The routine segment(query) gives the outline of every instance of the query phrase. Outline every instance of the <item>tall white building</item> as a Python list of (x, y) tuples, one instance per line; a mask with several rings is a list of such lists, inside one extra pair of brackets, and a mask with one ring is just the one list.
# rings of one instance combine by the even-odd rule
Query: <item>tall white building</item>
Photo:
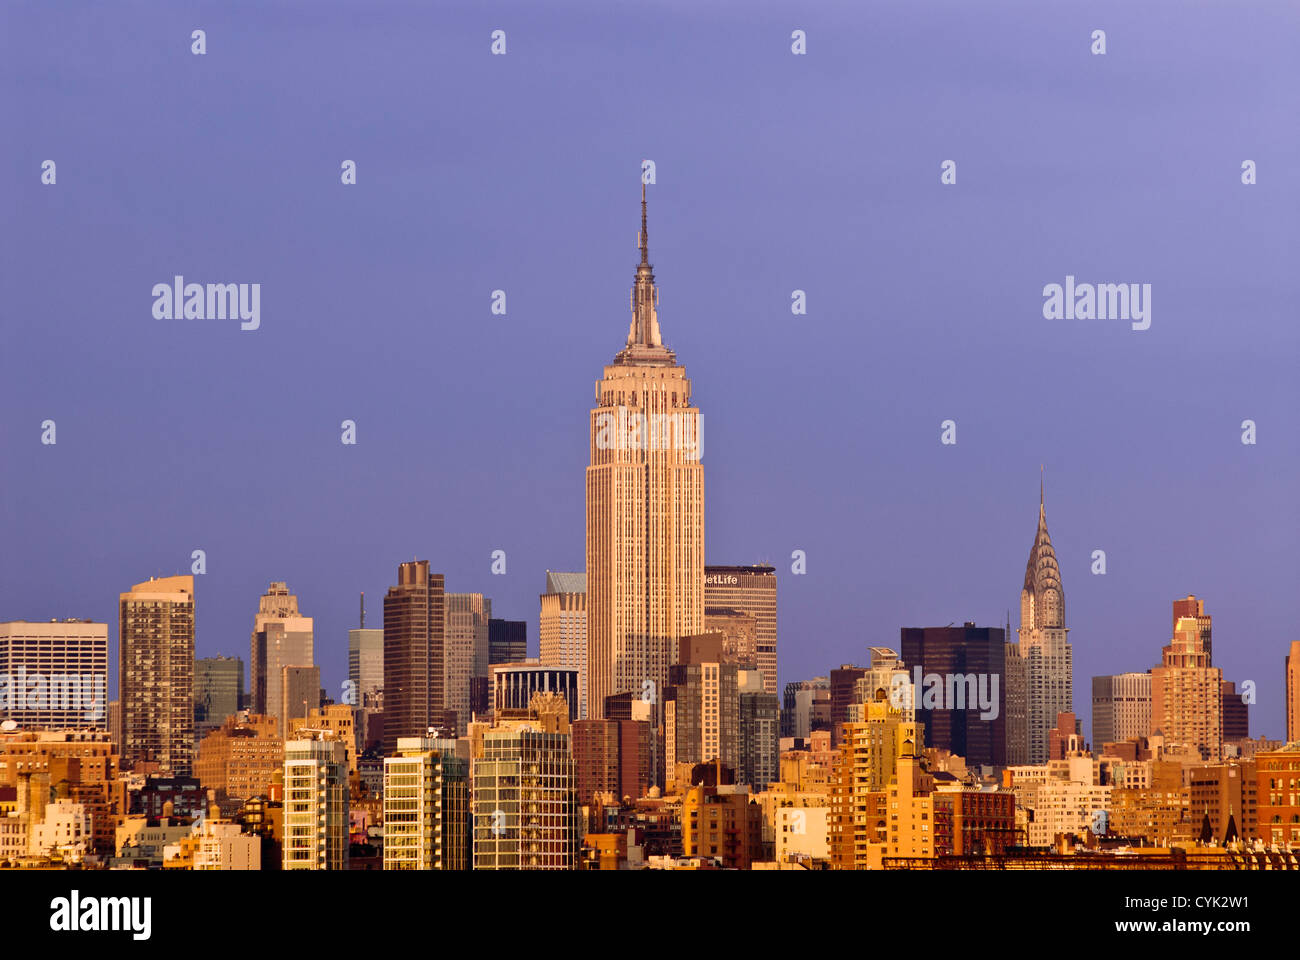
[[(1047, 763), (1049, 748), (1049, 731), (1056, 725), (1058, 713), (1073, 711), (1072, 652), (1065, 623), (1063, 590), (1058, 563), (1047, 528), (1044, 502), (1040, 486), (1040, 507), (1037, 530), (1027, 565), (1021, 597), (1018, 654), (1023, 661), (1027, 763), (1032, 764)], [(1008, 750), (1010, 760), (1017, 752)]]
[(546, 591), (540, 597), (540, 664), (578, 670), (578, 719), (588, 719), (587, 690), (587, 628), (586, 575), (581, 573), (546, 572)]
[(108, 624), (75, 619), (44, 622), (15, 621), (0, 623), (0, 720), (13, 719), (21, 728), (37, 730), (84, 729), (107, 730)]
[(344, 743), (322, 733), (318, 738), (287, 741), (285, 746), (282, 857), (282, 869), (337, 870), (347, 869), (349, 842), (349, 800), (348, 769)]

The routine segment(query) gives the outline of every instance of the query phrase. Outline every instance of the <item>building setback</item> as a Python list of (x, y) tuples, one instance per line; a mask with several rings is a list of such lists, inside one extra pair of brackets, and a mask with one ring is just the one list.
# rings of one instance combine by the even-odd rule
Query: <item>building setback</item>
[(596, 405), (590, 412), (590, 464), (586, 472), (586, 566), (589, 651), (587, 705), (591, 718), (602, 719), (606, 698), (623, 692), (646, 693), (658, 711), (678, 638), (702, 632), (704, 615), (704, 484), (699, 409), (691, 405), (691, 384), (672, 351), (662, 344), (657, 316), (657, 292), (648, 253), (645, 190), (643, 183), (640, 259), (631, 293), (632, 320), (625, 345), (597, 383)]

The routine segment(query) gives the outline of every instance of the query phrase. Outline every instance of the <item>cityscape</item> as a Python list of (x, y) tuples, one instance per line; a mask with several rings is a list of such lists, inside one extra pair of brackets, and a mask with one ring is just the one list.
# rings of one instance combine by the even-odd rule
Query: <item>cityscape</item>
[[(1087, 1), (497, 0), (265, 0), (242, 4), (10, 0), (0, 7), (0, 463), (0, 892), (19, 939), (55, 952), (127, 941), (223, 952), (305, 944), (349, 952), (486, 925), (505, 949), (578, 930), (600, 949), (809, 946), (810, 918), (869, 916), (871, 948), (1016, 950), (1062, 938), (1283, 934), (1300, 860), (1300, 631), (1296, 631), (1300, 201), (1296, 3)], [(705, 872), (711, 903), (665, 904), (655, 886)], [(781, 911), (718, 923), (727, 896)], [(616, 903), (577, 907), (599, 874), (618, 885)]]
[[(778, 571), (772, 564), (706, 564), (702, 416), (684, 367), (663, 339), (649, 239), (645, 170), (628, 336), (598, 381), (586, 471), (585, 571), (539, 571), (538, 656), (528, 657), (529, 620), (495, 618), (490, 596), (453, 592), (428, 560), (402, 561), (369, 627), (364, 592), (347, 646), (347, 678), (337, 699), (323, 687), (313, 622), (286, 581), (272, 581), (253, 612), (247, 666), (242, 656), (195, 657), (201, 607), (195, 573), (149, 578), (121, 592), (116, 637), (117, 686), (109, 700), (110, 625), (72, 617), (0, 623), (0, 869), (323, 870), (649, 870), (1300, 869), (1300, 639), (1279, 650), (1275, 685), (1286, 689), (1285, 736), (1250, 736), (1254, 681), (1239, 689), (1213, 662), (1213, 608), (1195, 594), (1172, 599), (1169, 639), (1148, 671), (1094, 676), (1076, 686), (1064, 581), (1049, 531), (1043, 478), (1016, 624), (900, 628), (896, 647), (870, 646), (859, 663), (827, 664), (824, 674), (778, 686)], [(1090, 731), (1074, 712), (1082, 697), (1091, 698)]]

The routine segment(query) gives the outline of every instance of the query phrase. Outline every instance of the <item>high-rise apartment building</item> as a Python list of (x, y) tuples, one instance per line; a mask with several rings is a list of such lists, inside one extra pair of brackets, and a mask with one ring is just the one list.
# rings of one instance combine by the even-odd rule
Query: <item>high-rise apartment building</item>
[(586, 564), (589, 653), (587, 706), (591, 718), (602, 718), (606, 697), (624, 692), (647, 693), (658, 708), (679, 637), (701, 633), (704, 616), (704, 489), (700, 411), (691, 404), (691, 384), (673, 352), (662, 344), (657, 316), (658, 297), (648, 253), (645, 194), (643, 183), (640, 259), (631, 293), (632, 320), (625, 347), (605, 369), (590, 416), (590, 464), (586, 472)]
[(457, 756), (455, 740), (427, 738), (398, 738), (397, 755), (384, 759), (383, 816), (383, 866), (385, 870), (470, 870), (469, 762)]
[(738, 729), (739, 739), (737, 783), (750, 785), (755, 792), (767, 789), (769, 784), (780, 781), (779, 749), (779, 702), (776, 694), (766, 691), (766, 678), (761, 670), (738, 670), (737, 678), (739, 721)]
[(107, 729), (108, 625), (77, 618), (45, 622), (15, 621), (0, 623), (0, 721), (12, 720), (21, 728), (30, 730)]
[(314, 665), (314, 618), (301, 616), (297, 595), (290, 594), (286, 582), (272, 582), (266, 594), (260, 598), (250, 641), (250, 675), (253, 713), (279, 717), (282, 737), (286, 728), (286, 711), (302, 716), (299, 704), (284, 704), (284, 667), (310, 667)]
[[(1064, 594), (1059, 567), (1046, 523), (1044, 498), (1040, 486), (1040, 508), (1037, 529), (1027, 565), (1021, 596), (1018, 654), (1024, 661), (1023, 668), (1013, 660), (1012, 675), (1023, 672), (1027, 763), (1034, 764), (1046, 763), (1049, 733), (1059, 713), (1073, 713), (1073, 676), (1072, 651), (1065, 622)], [(1018, 746), (1012, 753), (1020, 753)]]
[(737, 664), (723, 662), (720, 635), (707, 634), (681, 639), (679, 661), (671, 667), (664, 705), (665, 775), (669, 784), (689, 782), (691, 770), (695, 765), (719, 760), (735, 774), (739, 772), (741, 751), (739, 681), (741, 670)]
[(282, 869), (333, 870), (347, 869), (349, 845), (349, 802), (348, 772), (343, 743), (327, 735), (316, 735), (310, 738), (285, 742), (282, 859)]
[(590, 806), (598, 794), (612, 796), (617, 803), (627, 798), (635, 800), (644, 796), (655, 780), (652, 765), (653, 732), (648, 720), (603, 719), (599, 720), (577, 720), (572, 726), (578, 802)]
[(914, 679), (900, 655), (894, 649), (882, 647), (870, 647), (869, 651), (871, 663), (864, 674), (855, 681), (853, 701), (849, 704), (847, 720), (859, 720), (863, 705), (879, 701), (889, 702), (896, 709), (901, 710), (906, 719), (915, 719)]
[(445, 580), (443, 574), (430, 574), (428, 562), (416, 560), (399, 565), (398, 583), (388, 590), (384, 603), (384, 754), (395, 755), (397, 738), (428, 736), (432, 727), (446, 734), (457, 728), (457, 718), (448, 710), (444, 690)]
[(234, 657), (218, 656), (209, 658), (195, 659), (194, 687), (196, 740), (200, 741), (210, 732), (220, 727), (227, 718), (239, 712), (244, 695), (244, 667), (242, 659)]
[(586, 577), (585, 573), (568, 573), (547, 571), (544, 593), (540, 595), (540, 620), (539, 624), (540, 662), (546, 665), (570, 668), (578, 672), (578, 704), (577, 717), (587, 719), (588, 655)]
[(1094, 752), (1099, 755), (1106, 743), (1149, 737), (1151, 730), (1151, 673), (1132, 672), (1118, 675), (1096, 676), (1092, 677), (1092, 744)]
[(580, 820), (571, 732), (567, 707), (552, 694), (536, 694), (528, 719), (507, 719), (471, 738), (475, 752), (472, 761), (473, 856), (475, 870), (568, 870), (576, 867), (580, 842)]
[(865, 869), (870, 861), (868, 846), (885, 840), (888, 817), (884, 810), (885, 792), (894, 773), (897, 759), (905, 750), (909, 753), (922, 736), (920, 726), (906, 711), (887, 700), (873, 700), (862, 705), (861, 719), (846, 722), (843, 728), (830, 789), (829, 841), (832, 858), (837, 869)]
[(446, 593), (444, 599), (445, 620), (443, 645), (444, 693), (446, 709), (456, 714), (456, 736), (464, 736), (471, 716), (471, 678), (489, 676), (489, 622), (491, 618), (491, 600), (478, 593)]
[(778, 694), (777, 679), (777, 588), (775, 567), (767, 565), (732, 566), (706, 565), (705, 570), (704, 602), (707, 616), (707, 608), (730, 608), (754, 618), (755, 662), (764, 677), (764, 688), (767, 693)]
[(195, 615), (193, 575), (152, 579), (134, 586), (119, 597), (119, 690), (123, 742), (120, 747), (123, 765), (156, 764), (156, 772), (165, 776), (189, 776), (194, 758), (194, 707), (193, 702)]
[(1152, 669), (1152, 733), (1163, 734), (1166, 744), (1178, 744), (1193, 748), (1206, 760), (1220, 760), (1223, 737), (1223, 683), (1221, 669), (1212, 666), (1208, 647), (1211, 631), (1210, 618), (1203, 613), (1203, 602), (1191, 596), (1175, 602), (1175, 610), (1191, 611), (1188, 615), (1175, 618), (1173, 639), (1162, 650), (1162, 663)]

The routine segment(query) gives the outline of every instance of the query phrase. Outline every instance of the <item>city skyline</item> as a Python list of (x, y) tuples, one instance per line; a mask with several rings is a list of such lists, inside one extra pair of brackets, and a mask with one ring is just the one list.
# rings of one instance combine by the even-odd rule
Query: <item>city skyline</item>
[[(657, 313), (659, 297), (648, 253), (646, 166), (643, 161), (641, 181), (641, 228), (637, 235), (637, 247), (640, 261), (637, 267), (630, 301), (633, 319), (629, 327), (625, 346), (614, 359), (613, 365), (605, 367), (605, 380), (597, 382), (597, 407), (590, 413), (590, 429), (592, 465), (588, 467), (588, 499), (592, 494), (592, 471), (600, 464), (627, 461), (627, 431), (623, 418), (615, 418), (613, 429), (600, 418), (611, 416), (606, 410), (613, 409), (622, 412), (641, 409), (672, 410), (669, 417), (684, 416), (692, 418), (684, 431), (681, 424), (642, 426), (640, 437), (649, 440), (648, 449), (653, 452), (662, 443), (662, 455), (668, 455), (674, 462), (681, 461), (674, 469), (684, 469), (689, 477), (679, 494), (686, 497), (686, 508), (693, 518), (683, 521), (689, 526), (693, 524), (704, 525), (704, 511), (699, 504), (692, 505), (704, 483), (694, 471), (700, 471), (702, 458), (702, 427), (697, 425), (700, 418), (699, 410), (691, 405), (691, 381), (685, 377), (684, 368), (678, 364), (675, 353), (662, 342)], [(1071, 668), (1073, 645), (1064, 637), (1070, 630), (1065, 624), (1063, 592), (1058, 561), (1047, 528), (1045, 509), (1046, 469), (1041, 463), (1039, 469), (1040, 500), (1037, 525), (1020, 596), (1019, 629), (1006, 635), (1008, 658), (1005, 679), (1007, 691), (1022, 703), (1009, 714), (1029, 732), (1028, 763), (1043, 763), (1047, 755), (1047, 730), (1055, 724), (1056, 715), (1070, 706), (1071, 691), (1073, 691), (1073, 714), (1080, 718), (1084, 731), (1090, 731), (1092, 726), (1092, 705), (1090, 696), (1079, 694), (1080, 685)], [(253, 652), (249, 662), (247, 679), (254, 712), (276, 714), (268, 705), (278, 699), (276, 692), (264, 684), (260, 688), (257, 674), (259, 659), (257, 643), (265, 620), (273, 608), (266, 606), (274, 594), (287, 596), (289, 605), (282, 610), (275, 608), (274, 614), (298, 617), (298, 596), (289, 594), (284, 582), (272, 581), (269, 591), (260, 598), (261, 608), (254, 618), (253, 637)], [(1047, 696), (1043, 708), (1035, 713), (1033, 689), (1042, 681), (1035, 681), (1035, 670), (1044, 669), (1050, 674), (1058, 667), (1035, 667), (1025, 651), (1040, 643), (1039, 634), (1046, 624), (1047, 629), (1060, 628), (1058, 642), (1062, 644), (1065, 658), (1061, 667), (1063, 682), (1062, 693)], [(304, 660), (303, 666), (316, 668), (326, 694), (337, 701), (345, 700), (345, 684), (350, 674), (350, 646), (344, 645), (341, 678), (335, 687), (329, 686), (325, 677), (337, 674), (340, 668), (334, 650), (323, 656), (313, 655), (313, 618), (307, 617), (302, 622), (306, 624), (306, 654), (297, 658)], [(444, 683), (450, 684), (452, 673), (463, 674), (478, 657), (477, 646), (487, 644), (487, 619), (491, 616), (492, 597), (485, 593), (449, 592), (445, 593), (449, 604), (454, 596), (463, 604), (475, 596), (482, 607), (479, 613), (480, 625), (470, 632), (481, 628), (482, 638), (457, 641), (455, 654), (457, 666), (453, 668), (448, 658)], [(667, 647), (675, 648), (676, 639), (665, 639), (663, 652), (651, 655), (647, 663), (660, 662), (664, 676), (659, 676), (659, 667), (651, 668), (648, 674), (644, 665), (631, 668), (628, 674), (635, 682), (614, 683), (608, 665), (605, 679), (606, 695), (628, 692), (644, 694), (643, 677), (655, 676), (653, 690), (664, 690), (667, 678), (667, 664), (673, 658)], [(688, 592), (698, 607), (698, 618), (679, 611), (646, 614), (652, 623), (657, 618), (670, 627), (675, 619), (682, 618), (696, 625), (695, 632), (702, 632), (704, 628), (705, 569), (727, 569), (726, 565), (708, 563), (709, 558), (700, 550), (696, 590)], [(458, 714), (458, 726), (463, 729), (468, 717), (470, 694), (468, 684), (460, 684), (453, 693), (452, 686), (447, 686), (446, 708)], [(833, 659), (814, 673), (795, 677), (787, 670), (780, 673), (780, 688), (784, 688), (785, 683), (829, 674), (834, 665)], [(657, 380), (666, 376), (660, 371), (667, 371), (665, 385), (631, 388), (632, 393), (621, 382), (620, 378), (633, 377), (639, 383), (647, 377)], [(603, 529), (598, 517), (593, 521), (590, 503), (588, 509), (588, 554), (595, 548), (598, 557), (609, 551), (608, 544), (593, 548), (590, 541), (592, 529)], [(650, 400), (643, 396), (638, 400), (631, 394), (646, 389), (663, 392), (662, 400)], [(1281, 709), (1286, 720), (1285, 671), (1280, 679), (1273, 677), (1274, 684), (1282, 688)], [(1010, 656), (1012, 649), (1019, 649), (1026, 664), (1012, 670)], [(677, 384), (684, 385), (680, 409), (675, 394), (670, 402), (666, 391)], [(1248, 681), (1257, 683), (1253, 694), (1258, 697), (1262, 686), (1267, 697), (1268, 678), (1261, 685), (1249, 678), (1244, 677), (1232, 682)], [(637, 542), (630, 555), (654, 554), (644, 543)], [(864, 657), (858, 658), (851, 656), (841, 662), (870, 665), (870, 653)], [(109, 695), (116, 695), (119, 689), (110, 666), (109, 679)], [(176, 574), (157, 578), (163, 580), (182, 578), (191, 583), (197, 582), (193, 575)], [(1261, 720), (1256, 709), (1251, 709), (1251, 716), (1258, 735), (1261, 731)], [(619, 646), (606, 640), (606, 648), (617, 662)], [(675, 576), (685, 576), (684, 570), (674, 572), (671, 563), (665, 569), (668, 580)], [(351, 641), (351, 632), (360, 626), (360, 612), (358, 622), (345, 630), (348, 645)], [(423, 560), (426, 569), (436, 577), (445, 576), (435, 572), (435, 564)], [(669, 629), (664, 638), (675, 632), (680, 635), (690, 634), (693, 630)], [(883, 645), (900, 646), (902, 641), (882, 638)], [(540, 619), (534, 620), (531, 615), (525, 621), (537, 624), (536, 635), (540, 638)], [(495, 551), (491, 558), (493, 572), (501, 559)], [(195, 646), (195, 657), (213, 655)], [(206, 550), (201, 559), (195, 559), (194, 566), (206, 565)], [(789, 576), (799, 576), (794, 571), (801, 563), (796, 557)], [(589, 674), (584, 689), (585, 693), (596, 680)], [(680, 522), (668, 522), (664, 528), (669, 530), (679, 526)], [(664, 490), (673, 490), (680, 481), (672, 480)], [(450, 644), (440, 657), (453, 657)], [(903, 623), (898, 629), (904, 636), (910, 628)], [(532, 656), (537, 647), (536, 641), (527, 648)], [(198, 634), (198, 618), (195, 614), (193, 633)], [(608, 490), (616, 489), (616, 484), (608, 487), (602, 495), (608, 499)], [(1094, 554), (1092, 574), (1096, 575), (1097, 559)], [(666, 598), (652, 598), (652, 607)], [(612, 448), (608, 443), (610, 436), (617, 437)], [(133, 588), (138, 589), (152, 583), (152, 579)], [(1157, 662), (1146, 667), (1147, 672), (1161, 664)], [(590, 642), (590, 610), (588, 610), (588, 637)], [(118, 657), (110, 657), (110, 665), (121, 658), (120, 651)], [(395, 734), (390, 734), (386, 739), (395, 743)], [(782, 580), (781, 569), (777, 567), (777, 578)], [(1013, 758), (1020, 755), (1009, 746)], [(281, 717), (282, 729), (289, 719)], [(443, 626), (450, 630), (450, 618)], [(1284, 721), (1282, 733), (1285, 740), (1286, 726)], [(258, 689), (266, 690), (259, 699)], [(1142, 672), (1142, 667), (1133, 667), (1137, 672)], [(1257, 709), (1257, 699), (1250, 707)], [(1098, 677), (1107, 675), (1101, 673), (1090, 675)], [(616, 604), (620, 609), (626, 600)], [(644, 603), (648, 600), (643, 596), (639, 602)], [(1130, 672), (1117, 669), (1114, 673)], [(14, 621), (28, 618), (14, 617)], [(1090, 679), (1085, 687), (1092, 687)], [(669, 442), (677, 444), (670, 449)], [(781, 658), (778, 647), (778, 665)], [(218, 654), (227, 655), (222, 649)], [(984, 626), (996, 626), (995, 622)], [(341, 695), (334, 697), (336, 691)]]
[[(592, 27), (519, 22), (508, 57), (483, 64), (480, 20), (464, 10), (355, 51), (367, 79), (339, 78), (266, 14), (211, 12), (206, 73), (165, 40), (176, 24), (89, 13), (101, 42), (61, 61), (69, 83), (0, 106), (24, 151), (6, 151), (0, 192), (14, 227), (4, 235), (5, 350), (26, 358), (0, 388), (5, 475), (0, 603), (5, 619), (88, 618), (107, 623), (117, 650), (115, 596), (150, 575), (189, 575), (192, 550), (205, 550), (208, 572), (196, 578), (196, 655), (243, 655), (251, 602), (274, 580), (291, 582), (314, 619), (324, 685), (340, 690), (358, 590), (381, 598), (402, 558), (425, 557), (453, 591), (483, 592), (499, 615), (536, 622), (536, 587), (543, 570), (580, 570), (585, 389), (623, 332), (630, 175), (646, 157), (657, 161), (655, 237), (664, 310), (709, 416), (708, 564), (772, 563), (781, 586), (779, 686), (896, 644), (902, 625), (1000, 624), (1015, 607), (1036, 467), (1045, 462), (1054, 540), (1069, 593), (1077, 713), (1086, 721), (1085, 678), (1151, 669), (1168, 640), (1168, 601), (1194, 593), (1215, 609), (1224, 679), (1259, 683), (1253, 730), (1281, 736), (1289, 586), (1296, 578), (1293, 415), (1296, 276), (1296, 185), (1281, 175), (1295, 137), (1261, 125), (1285, 101), (1283, 78), (1251, 69), (1277, 51), (1295, 14), (1279, 11), (1252, 25), (1210, 9), (1190, 27), (1144, 9), (1106, 11), (1110, 34), (1142, 59), (1096, 58), (1046, 12), (991, 4), (984, 12), (883, 10), (879, 24), (836, 38), (810, 20), (813, 70), (780, 61), (789, 16), (765, 7), (716, 47), (715, 14), (698, 13), (699, 35), (676, 35), (686, 67), (664, 73), (648, 51), (600, 46), (602, 29), (666, 40), (670, 27), (610, 10)], [(1128, 279), (1128, 264), (1160, 301), (1151, 326), (1044, 319), (1040, 290), (1067, 277)], [(263, 283), (262, 327), (151, 318), (151, 285), (173, 276)], [(181, 117), (172, 160), (158, 165), (129, 137), (154, 116)], [(1105, 137), (1076, 137), (1080, 125), (1141, 131), (1154, 152), (1120, 164)], [(584, 91), (563, 53), (580, 41), (611, 78), (604, 92)], [(1206, 29), (1220, 38), (1225, 69), (1203, 76), (1182, 52)], [(434, 132), (371, 121), (377, 98), (432, 117)], [(914, 66), (937, 57), (994, 79), (961, 89)], [(442, 81), (473, 77), (477, 99), (427, 101), (428, 69)], [(317, 39), (331, 51), (351, 36), (347, 14), (323, 7)], [(96, 88), (113, 50), (129, 50), (140, 69)], [(695, 93), (724, 64), (732, 113)], [(12, 48), (14, 67), (36, 72), (63, 48)], [(263, 172), (242, 148), (249, 129), (284, 166)], [(466, 39), (430, 66), (424, 39), (440, 31)], [(234, 93), (239, 116), (196, 114), (191, 104)], [(39, 14), (14, 8), (12, 37), (47, 29)], [(58, 186), (44, 188), (34, 174), (47, 153), (61, 162)], [(1245, 156), (1260, 163), (1260, 183), (1246, 189), (1236, 175)], [(339, 161), (358, 160), (356, 194), (338, 184)], [(940, 163), (953, 156), (961, 173), (952, 188), (939, 184)], [(335, 103), (329, 122), (286, 103)], [(273, 77), (291, 101), (253, 97)], [(341, 420), (357, 421), (357, 446), (339, 444)], [(1260, 424), (1257, 446), (1239, 442), (1244, 418)], [(791, 290), (807, 290), (808, 314), (790, 314)], [(39, 444), (44, 419), (58, 421), (57, 446)], [(789, 574), (793, 549), (807, 551), (808, 574)], [(871, 92), (910, 78), (888, 106)], [(508, 292), (506, 316), (490, 314), (490, 292)], [(952, 417), (959, 443), (940, 445), (940, 422)], [(1094, 549), (1107, 551), (1107, 575), (1089, 572)], [(1026, 70), (1044, 79), (1037, 91), (1011, 83)], [(155, 85), (157, 72), (181, 70), (187, 83)], [(507, 575), (491, 575), (492, 551), (506, 550)], [(920, 26), (946, 18), (948, 28), (922, 41)], [(119, 452), (151, 441), (140, 463)], [(1073, 148), (1040, 160), (1050, 142)]]

